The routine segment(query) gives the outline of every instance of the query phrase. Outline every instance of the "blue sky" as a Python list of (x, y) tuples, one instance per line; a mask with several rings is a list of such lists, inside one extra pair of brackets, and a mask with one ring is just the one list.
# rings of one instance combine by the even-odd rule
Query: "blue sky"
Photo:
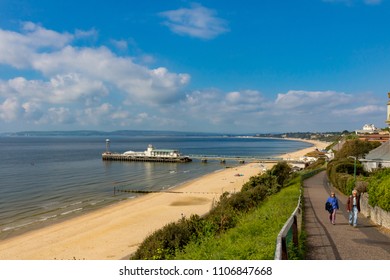
[(0, 132), (28, 130), (64, 130), (95, 129), (108, 131), (124, 129), (168, 130), (237, 133), (356, 130), (367, 123), (385, 128), (387, 93), (390, 89), (390, 0), (300, 0), (292, 1), (264, 0), (234, 1), (230, 0), (188, 1), (181, 0), (163, 1), (152, 0), (138, 1), (98, 1), (0, 0)]

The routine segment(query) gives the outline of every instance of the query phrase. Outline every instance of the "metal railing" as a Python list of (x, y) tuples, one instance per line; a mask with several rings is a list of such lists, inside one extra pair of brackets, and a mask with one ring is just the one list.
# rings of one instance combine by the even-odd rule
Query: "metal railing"
[(302, 205), (301, 201), (303, 193), (303, 182), (304, 180), (313, 176), (326, 169), (327, 168), (319, 168), (303, 174), (301, 176), (301, 188), (297, 206), (279, 233), (277, 237), (275, 255), (274, 260), (288, 260), (288, 237), (291, 232), (292, 234), (292, 241), (295, 247), (298, 247), (299, 243), (299, 236), (300, 226), (299, 221), (302, 221)]
[(277, 237), (277, 240), (274, 260), (288, 260), (288, 236), (292, 231), (292, 240), (293, 244), (297, 247), (299, 242), (298, 220), (300, 219), (302, 215), (301, 202), (301, 198), (302, 190), (299, 197), (298, 204), (294, 211), (290, 217), (284, 225)]

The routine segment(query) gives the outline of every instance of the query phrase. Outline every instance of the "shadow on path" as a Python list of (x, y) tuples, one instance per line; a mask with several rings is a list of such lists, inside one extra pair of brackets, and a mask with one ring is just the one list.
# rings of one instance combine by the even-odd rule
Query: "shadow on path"
[[(379, 226), (372, 224), (370, 220), (359, 213), (358, 220), (358, 226), (355, 228), (350, 226), (348, 222), (348, 213), (345, 205), (347, 197), (341, 193), (336, 189), (332, 188), (328, 182), (326, 172), (324, 171), (304, 181), (304, 216), (305, 228), (307, 235), (307, 254), (306, 259), (311, 260), (390, 260), (390, 235), (379, 231)], [(329, 221), (329, 215), (324, 206), (326, 200), (329, 196), (331, 190), (335, 192), (338, 199), (340, 208), (337, 213), (336, 221), (336, 225), (332, 225)]]

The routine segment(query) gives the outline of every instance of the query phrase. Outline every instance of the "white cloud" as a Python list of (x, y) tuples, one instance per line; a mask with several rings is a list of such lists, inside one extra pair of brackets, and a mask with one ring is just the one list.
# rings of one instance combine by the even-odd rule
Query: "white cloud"
[(41, 104), (37, 103), (36, 103), (33, 101), (29, 101), (22, 104), (22, 107), (24, 111), (24, 118), (36, 124), (40, 124), (39, 123), (44, 117), (45, 113), (43, 109), (42, 108)]
[(30, 22), (23, 23), (23, 31), (25, 31), (24, 38), (27, 39), (27, 44), (37, 50), (48, 47), (51, 48), (61, 48), (73, 40), (74, 36), (66, 32), (64, 33), (59, 33), (55, 31), (44, 28), (34, 23)]
[(122, 50), (126, 50), (128, 49), (128, 45), (127, 41), (123, 40), (116, 40), (112, 39), (111, 42), (117, 49)]
[(212, 39), (220, 35), (229, 31), (226, 21), (220, 18), (216, 17), (216, 12), (213, 10), (202, 6), (198, 4), (193, 4), (191, 8), (180, 8), (180, 9), (161, 12), (160, 15), (168, 20), (163, 23), (169, 27), (171, 31), (177, 34), (182, 35), (204, 39)]
[(169, 72), (164, 66), (153, 69), (134, 63), (130, 57), (119, 57), (105, 47), (93, 48), (77, 48), (69, 44), (74, 36), (67, 33), (61, 34), (38, 26), (32, 23), (28, 23), (23, 27), (28, 33), (19, 33), (0, 29), (0, 63), (23, 69), (29, 69), (37, 71), (53, 82), (60, 77), (67, 77), (71, 75), (79, 77), (85, 81), (100, 81), (105, 84), (100, 87), (113, 87), (126, 94), (129, 102), (137, 100), (137, 102), (153, 104), (163, 102), (168, 102), (176, 98), (182, 88), (191, 80), (188, 74), (180, 74)]
[(19, 116), (21, 112), (19, 103), (17, 99), (10, 97), (12, 98), (8, 98), (1, 104), (0, 102), (0, 120), (7, 122), (13, 121), (17, 119)]
[(352, 101), (352, 96), (347, 94), (333, 91), (311, 91), (295, 90), (291, 90), (284, 94), (278, 94), (275, 103), (275, 107), (283, 109), (306, 109), (307, 111), (316, 110), (320, 110), (348, 103)]
[(266, 102), (259, 91), (251, 90), (234, 91), (225, 93), (217, 89), (210, 89), (206, 90), (198, 90), (187, 94), (186, 99), (181, 102), (180, 106), (181, 118), (186, 119), (186, 115), (190, 115), (193, 123), (199, 123), (199, 130), (201, 130), (203, 126), (211, 126), (216, 130), (224, 130), (228, 131), (234, 129), (242, 129), (246, 127), (257, 126), (257, 114), (263, 111), (263, 107)]
[(381, 114), (384, 119), (386, 106), (377, 105), (375, 99), (360, 98), (358, 94), (353, 95), (335, 91), (316, 91), (292, 90), (277, 94), (275, 99), (266, 98), (257, 90), (247, 90), (224, 92), (216, 89), (202, 90), (198, 90), (187, 94), (186, 100), (181, 103), (181, 109), (178, 114), (181, 119), (186, 120), (186, 115), (190, 115), (192, 127), (199, 130), (206, 126), (212, 131), (233, 131), (258, 132), (313, 131), (333, 131), (358, 128), (365, 123), (382, 123)]
[(71, 73), (66, 75), (58, 75), (53, 77), (48, 82), (40, 80), (27, 80), (22, 77), (11, 79), (6, 82), (0, 80), (0, 96), (13, 96), (29, 100), (33, 100), (36, 102), (54, 104), (64, 104), (84, 100), (89, 97), (104, 96), (108, 94), (107, 90), (101, 82), (96, 80), (94, 81), (86, 79), (77, 74)]
[(26, 68), (30, 66), (31, 61), (38, 53), (44, 49), (60, 49), (70, 42), (73, 38), (73, 36), (67, 33), (59, 33), (51, 30), (45, 29), (31, 22), (24, 23), (21, 33), (10, 31), (0, 29), (0, 63), (6, 64), (18, 68)]
[(338, 116), (351, 116), (355, 117), (381, 113), (386, 112), (386, 108), (385, 106), (371, 105), (364, 105), (366, 106), (361, 106), (353, 108), (339, 109), (334, 110), (332, 113)]
[[(107, 47), (103, 46), (93, 48), (76, 46), (73, 40), (94, 35), (94, 31), (78, 31), (74, 34), (54, 32), (32, 23), (26, 23), (20, 32), (9, 31), (0, 29), (0, 65), (23, 70), (13, 78), (0, 81), (0, 120), (2, 127), (24, 127), (24, 129), (76, 128), (91, 129), (150, 129), (247, 132), (324, 130), (328, 127), (347, 129), (346, 124), (356, 128), (365, 123), (376, 123), (378, 112), (385, 118), (384, 106), (378, 106), (377, 101), (371, 98), (360, 98), (355, 94), (332, 91), (291, 90), (277, 95), (273, 98), (267, 98), (258, 90), (249, 89), (224, 91), (217, 89), (208, 89), (188, 91), (184, 94), (185, 86), (189, 84), (190, 78), (188, 74), (171, 72), (163, 66), (151, 68), (138, 63), (131, 57), (117, 55)], [(33, 76), (22, 76), (27, 73)]]
[[(153, 106), (175, 102), (181, 98), (181, 93), (190, 80), (190, 75), (183, 73), (174, 73), (163, 67), (149, 68), (143, 65), (135, 63), (131, 57), (120, 57), (104, 46), (94, 48), (90, 47), (78, 47), (74, 45), (74, 40), (80, 38), (87, 38), (97, 36), (97, 32), (93, 30), (86, 31), (76, 30), (75, 34), (61, 33), (47, 29), (31, 22), (23, 23), (21, 32), (0, 29), (0, 64), (22, 71), (21, 73), (34, 73), (35, 80), (21, 75), (7, 80), (0, 80), (0, 119), (8, 122), (16, 120), (20, 122), (38, 124), (61, 123), (96, 124), (106, 122), (110, 117), (124, 125), (131, 123), (125, 119), (130, 116), (126, 111), (132, 106)], [(127, 107), (118, 110), (123, 103)]]
[(94, 29), (86, 30), (88, 31), (77, 29), (76, 28), (75, 34), (75, 38), (80, 39), (89, 39), (96, 40), (98, 37), (98, 31)]
[(142, 103), (147, 103), (152, 104), (169, 101), (176, 97), (182, 87), (188, 84), (190, 77), (188, 74), (178, 74), (169, 72), (166, 68), (162, 67), (154, 69), (149, 69), (141, 65), (135, 64), (130, 57), (118, 57), (104, 46), (97, 49), (86, 48), (80, 49), (68, 46), (58, 52), (48, 53), (37, 56), (32, 62), (33, 68), (40, 71), (46, 76), (52, 76), (63, 72), (68, 73), (70, 72), (81, 73), (88, 78), (98, 80), (115, 87), (119, 90), (127, 94), (128, 102), (136, 101)]
[(56, 124), (73, 124), (75, 121), (75, 117), (74, 115), (69, 108), (63, 107), (52, 107), (48, 109), (47, 122), (45, 123)]

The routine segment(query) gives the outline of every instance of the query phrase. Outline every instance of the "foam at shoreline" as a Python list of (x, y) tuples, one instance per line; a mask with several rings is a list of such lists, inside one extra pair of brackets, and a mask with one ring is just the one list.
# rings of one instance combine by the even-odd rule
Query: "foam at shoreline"
[[(193, 214), (203, 215), (211, 209), (212, 204), (218, 197), (215, 193), (221, 194), (225, 191), (239, 191), (244, 182), (261, 171), (259, 163), (249, 163), (238, 167), (222, 169), (178, 185), (173, 188), (184, 193), (177, 194), (161, 193), (154, 193), (132, 199), (128, 199), (55, 224), (0, 241), (1, 259), (121, 259), (135, 251), (139, 244), (149, 234), (168, 223), (177, 220), (183, 216), (189, 216)], [(315, 146), (283, 155), (282, 157), (298, 158), (311, 151), (316, 147), (320, 149), (326, 147), (329, 143), (314, 141), (307, 141)], [(235, 176), (238, 173), (245, 175), (241, 177)], [(272, 167), (272, 164), (268, 164), (267, 169)], [(301, 139), (290, 139), (296, 141)]]

